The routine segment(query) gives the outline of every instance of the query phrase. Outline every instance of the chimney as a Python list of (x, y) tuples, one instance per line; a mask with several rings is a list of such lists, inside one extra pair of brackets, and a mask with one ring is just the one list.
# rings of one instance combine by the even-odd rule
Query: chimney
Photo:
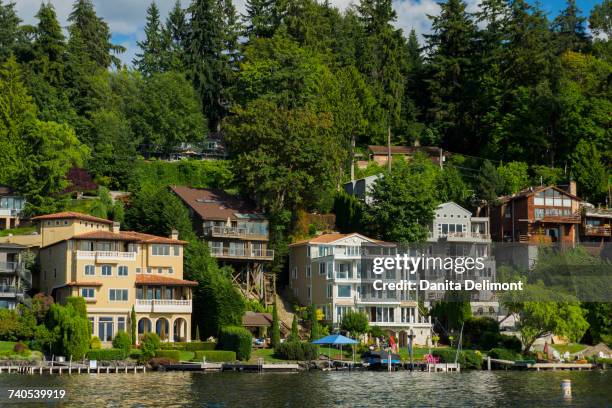
[(115, 233), (119, 233), (120, 231), (120, 223), (118, 222), (113, 222), (112, 227), (112, 232)]
[(577, 188), (576, 181), (574, 180), (570, 180), (569, 183), (569, 193), (576, 196), (577, 194)]
[(179, 234), (177, 229), (172, 229), (170, 236), (170, 238), (174, 240), (178, 240)]

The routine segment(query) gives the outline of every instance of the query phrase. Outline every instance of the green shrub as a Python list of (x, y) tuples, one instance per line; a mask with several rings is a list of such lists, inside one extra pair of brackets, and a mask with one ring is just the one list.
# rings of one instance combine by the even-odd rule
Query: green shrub
[[(457, 357), (457, 361), (461, 366), (461, 368), (470, 369), (468, 368), (480, 369), (482, 368), (483, 358), (480, 352), (471, 350), (465, 350), (461, 351)], [(437, 349), (432, 351), (432, 355), (439, 357), (442, 363), (455, 363), (456, 350), (452, 349)]]
[(120, 360), (124, 359), (124, 350), (120, 349), (113, 348), (109, 349), (101, 349), (91, 350), (87, 352), (86, 357), (90, 360), (107, 361), (111, 361)]
[(131, 336), (130, 338), (129, 334), (123, 331), (119, 331), (115, 337), (112, 342), (113, 348), (120, 349), (124, 351), (124, 358), (128, 356), (131, 349), (132, 343)]
[(275, 357), (286, 360), (297, 360), (301, 361), (310, 360), (318, 359), (318, 347), (310, 343), (297, 341), (288, 341), (278, 345), (275, 349)]
[(143, 359), (149, 359), (155, 356), (155, 352), (160, 348), (161, 341), (158, 335), (154, 333), (146, 333), (141, 340), (141, 347), (142, 355)]
[(191, 342), (189, 343), (185, 343), (184, 346), (184, 350), (187, 351), (196, 351), (209, 350), (213, 350), (216, 348), (217, 344), (214, 342)]
[(178, 350), (157, 350), (155, 353), (155, 357), (158, 358), (165, 358), (174, 360), (179, 361), (180, 359), (180, 353), (182, 353)]
[(522, 344), (520, 339), (515, 336), (504, 335), (500, 335), (500, 344), (501, 348), (502, 348), (514, 351), (519, 354), (522, 350)]
[(131, 359), (140, 360), (142, 359), (142, 351), (138, 349), (132, 349), (130, 352), (129, 356)]
[(226, 350), (235, 351), (236, 355), (239, 360), (248, 360), (250, 357), (252, 349), (252, 335), (248, 330), (242, 327), (234, 326), (228, 326), (221, 329), (219, 337), (219, 343), (217, 348), (221, 350)]
[(90, 349), (95, 350), (100, 349), (102, 348), (102, 344), (100, 339), (96, 336), (93, 336), (90, 340)]
[(499, 359), (513, 361), (521, 360), (522, 356), (513, 350), (502, 348), (494, 348), (489, 351), (488, 356), (495, 359)]
[(202, 361), (205, 356), (207, 362), (232, 362), (237, 360), (236, 352), (232, 351), (218, 350), (199, 350), (195, 351), (195, 355), (192, 361)]

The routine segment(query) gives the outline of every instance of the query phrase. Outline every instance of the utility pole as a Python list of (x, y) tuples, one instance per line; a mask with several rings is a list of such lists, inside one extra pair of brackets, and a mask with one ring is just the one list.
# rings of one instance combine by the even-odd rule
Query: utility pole
[(391, 171), (391, 162), (392, 158), (391, 153), (391, 129), (389, 124), (388, 129), (387, 143), (388, 151), (388, 168), (389, 174)]

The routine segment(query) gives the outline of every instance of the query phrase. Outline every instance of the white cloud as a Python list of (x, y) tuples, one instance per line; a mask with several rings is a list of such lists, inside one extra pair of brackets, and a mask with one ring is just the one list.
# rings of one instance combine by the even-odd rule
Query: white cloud
[[(114, 36), (119, 37), (121, 43), (129, 50), (122, 57), (123, 62), (130, 63), (136, 51), (136, 39), (142, 38), (142, 33), (145, 22), (145, 11), (151, 0), (93, 0), (97, 13), (107, 21)], [(431, 23), (427, 15), (436, 15), (440, 10), (435, 0), (394, 0), (393, 4), (398, 16), (396, 26), (403, 29), (406, 35), (413, 27), (419, 35), (430, 33)], [(24, 23), (31, 24), (36, 24), (35, 15), (41, 5), (41, 0), (16, 0), (17, 10)], [(67, 26), (67, 18), (72, 8), (73, 0), (51, 0), (56, 10), (61, 26)], [(164, 21), (175, 0), (156, 0)], [(359, 0), (331, 0), (333, 5), (343, 10)], [(245, 0), (233, 0), (239, 14), (245, 12)], [(468, 0), (468, 11), (474, 11), (480, 0)], [(182, 6), (187, 6), (191, 0), (181, 0)]]

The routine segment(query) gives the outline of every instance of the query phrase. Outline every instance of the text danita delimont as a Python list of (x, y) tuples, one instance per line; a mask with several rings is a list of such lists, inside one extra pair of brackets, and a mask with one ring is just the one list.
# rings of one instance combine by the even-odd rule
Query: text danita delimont
[[(413, 276), (419, 270), (438, 270), (453, 271), (459, 278), (466, 272), (474, 270), (479, 271), (485, 269), (485, 257), (446, 257), (410, 256), (405, 253), (392, 256), (374, 257), (372, 264), (372, 272), (377, 275), (381, 275), (387, 271), (406, 270)], [(385, 281), (377, 278), (372, 284), (374, 289), (378, 291), (391, 290), (426, 290), (445, 291), (449, 290), (482, 291), (494, 291), (523, 290), (523, 282), (494, 282), (490, 280), (474, 280), (468, 279), (436, 281), (430, 281), (425, 279), (413, 280)]]

